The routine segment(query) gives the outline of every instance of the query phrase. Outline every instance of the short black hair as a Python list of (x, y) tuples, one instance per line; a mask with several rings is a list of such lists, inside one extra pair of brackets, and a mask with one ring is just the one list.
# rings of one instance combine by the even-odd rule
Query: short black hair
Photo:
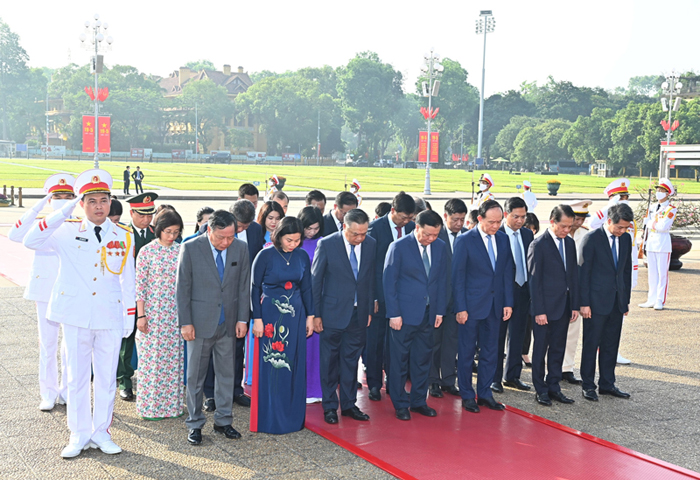
[(352, 193), (347, 191), (344, 191), (337, 194), (335, 198), (335, 204), (337, 208), (341, 209), (345, 206), (350, 205), (357, 207), (358, 205), (358, 200), (356, 196)]
[(563, 204), (555, 206), (552, 210), (550, 214), (550, 221), (554, 221), (555, 223), (559, 223), (562, 219), (562, 217), (575, 218), (575, 214), (571, 206)]
[(392, 208), (398, 213), (413, 214), (415, 211), (415, 202), (412, 196), (408, 195), (404, 191), (400, 191), (393, 199), (392, 204)]
[(128, 164), (126, 167), (127, 169), (130, 168)]
[(415, 204), (414, 214), (416, 215), (425, 210), (428, 210), (425, 200), (422, 197), (416, 196), (413, 197)]
[(444, 209), (445, 213), (449, 216), (459, 213), (467, 213), (468, 209), (464, 201), (458, 198), (452, 198), (445, 203)]
[(275, 230), (271, 235), (271, 239), (275, 247), (279, 249), (282, 249), (281, 240), (285, 235), (300, 233), (300, 243), (298, 249), (302, 246), (304, 238), (303, 231), (304, 229), (301, 221), (294, 217), (289, 216), (283, 218), (278, 224)]
[(257, 223), (259, 223), (263, 229), (263, 234), (265, 231), (265, 220), (269, 214), (273, 211), (277, 212), (280, 216), (280, 219), (284, 218), (285, 216), (284, 210), (282, 208), (279, 204), (270, 200), (263, 203), (263, 205), (259, 211), (257, 219)]
[(343, 223), (348, 226), (353, 223), (363, 225), (369, 223), (369, 216), (361, 209), (357, 208), (351, 210), (345, 215)]
[(526, 228), (534, 229), (535, 233), (538, 233), (540, 229), (540, 224), (537, 216), (532, 212), (528, 212), (526, 215), (526, 219), (524, 225), (525, 229)]
[(515, 209), (525, 208), (526, 212), (528, 211), (527, 205), (523, 198), (519, 197), (512, 197), (505, 201), (505, 212), (510, 213)]
[(309, 192), (308, 192), (305, 198), (305, 204), (307, 205), (311, 205), (311, 201), (322, 201), (327, 204), (327, 200), (325, 194), (318, 190), (313, 190)]
[(392, 207), (390, 203), (388, 202), (380, 202), (374, 210), (377, 217), (382, 217), (389, 213), (390, 212)]
[(500, 209), (503, 213), (503, 208), (497, 201), (493, 200), (487, 200), (479, 206), (478, 210), (478, 214), (481, 218), (485, 218), (487, 211), (496, 208)]
[(160, 238), (162, 232), (167, 228), (173, 226), (178, 226), (181, 234), (184, 228), (183, 220), (179, 214), (174, 210), (165, 209), (157, 218), (155, 224), (155, 234), (156, 238)]
[(115, 198), (112, 198), (111, 201), (110, 210), (108, 216), (118, 215), (122, 215), (123, 213), (123, 207), (120, 201)]
[(237, 228), (237, 224), (235, 216), (227, 210), (220, 209), (214, 211), (210, 216), (208, 220), (208, 225), (210, 230), (229, 228), (232, 224), (236, 230)]
[(307, 206), (302, 208), (296, 217), (301, 221), (303, 230), (311, 226), (318, 223), (319, 229), (316, 235), (311, 239), (315, 239), (321, 237), (323, 232), (323, 216), (320, 209), (315, 206)]
[(469, 223), (474, 225), (478, 223), (478, 219), (479, 213), (478, 209), (474, 209), (469, 211), (468, 216)]
[(244, 183), (239, 187), (238, 191), (238, 195), (241, 199), (247, 196), (253, 196), (258, 197), (259, 193), (258, 189), (252, 184), (248, 183)]
[(621, 220), (623, 221), (632, 222), (634, 219), (634, 213), (629, 205), (621, 203), (619, 203), (612, 206), (608, 208), (608, 218), (612, 220), (613, 224), (618, 224)]
[(441, 217), (438, 213), (431, 210), (424, 210), (417, 215), (415, 222), (422, 228), (426, 226), (437, 227), (442, 227), (443, 221)]
[(252, 223), (255, 219), (255, 207), (253, 203), (249, 200), (244, 198), (236, 201), (231, 206), (228, 210), (236, 216), (237, 221), (243, 224), (248, 224)]
[[(196, 214), (196, 222), (199, 223), (203, 220), (204, 215), (210, 214), (214, 212), (214, 208), (207, 206), (206, 206), (199, 209)], [(193, 233), (197, 234), (200, 230), (200, 226), (195, 225), (195, 232)]]

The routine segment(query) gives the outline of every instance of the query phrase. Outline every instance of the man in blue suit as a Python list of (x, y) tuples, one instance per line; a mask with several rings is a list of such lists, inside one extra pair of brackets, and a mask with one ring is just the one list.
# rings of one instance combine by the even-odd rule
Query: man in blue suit
[[(452, 267), (452, 283), (454, 307), (459, 328), (459, 345), (458, 382), (463, 406), (468, 412), (479, 413), (479, 405), (484, 405), (493, 410), (504, 410), (504, 406), (494, 400), (490, 388), (496, 370), (498, 337), (501, 323), (511, 318), (513, 303), (514, 265), (509, 240), (506, 234), (499, 230), (503, 219), (503, 210), (499, 203), (493, 200), (487, 200), (479, 206), (478, 226), (458, 237), (454, 249)], [(472, 384), (472, 367), (477, 340), (480, 347), (477, 378), (477, 388), (475, 393)]]
[[(387, 333), (389, 321), (387, 317), (383, 284), (383, 274), (386, 255), (391, 243), (411, 233), (414, 228), (413, 220), (415, 208), (415, 201), (411, 196), (402, 191), (393, 198), (391, 211), (386, 215), (371, 222), (368, 231), (368, 235), (375, 239), (377, 247), (376, 258), (374, 305), (373, 320), (368, 330), (366, 346), (363, 356), (363, 360), (366, 367), (367, 384), (369, 389), (369, 399), (375, 401), (381, 400), (381, 390), (383, 383), (383, 366), (388, 378), (390, 368), (389, 361), (389, 346)], [(387, 395), (391, 392), (387, 383)]]
[[(392, 402), (396, 411), (396, 417), (401, 420), (410, 420), (409, 405), (411, 411), (430, 417), (436, 416), (436, 411), (426, 404), (433, 340), (433, 330), (440, 326), (446, 307), (447, 294), (445, 273), (448, 267), (445, 243), (438, 236), (443, 223), (438, 213), (426, 209), (416, 217), (416, 227), (412, 235), (406, 235), (390, 245), (386, 256), (383, 279), (387, 315), (390, 320), (389, 340), (390, 344), (390, 368), (388, 376)], [(404, 391), (409, 370), (412, 384), (410, 396)]]
[[(578, 320), (579, 300), (579, 278), (576, 246), (573, 239), (569, 235), (575, 215), (570, 205), (562, 205), (555, 206), (550, 215), (550, 228), (532, 242), (529, 248), (527, 258), (531, 303), (531, 314), (534, 319), (533, 328), (534, 341), (532, 363), (532, 375), (538, 403), (545, 406), (552, 406), (552, 399), (562, 403), (569, 404), (575, 401), (562, 393), (559, 384), (562, 378), (562, 366), (565, 350), (569, 323)], [(547, 375), (545, 380), (545, 356), (547, 360)]]
[[(503, 383), (507, 386), (521, 390), (528, 390), (532, 388), (520, 380), (522, 368), (522, 350), (526, 331), (530, 300), (526, 261), (529, 246), (535, 237), (530, 229), (523, 227), (527, 213), (527, 205), (522, 197), (512, 197), (505, 202), (505, 219), (500, 229), (508, 236), (515, 266), (514, 293), (514, 300), (513, 313), (510, 319), (501, 323), (499, 334), (497, 369), (491, 387), (492, 392), (503, 393)], [(508, 336), (508, 355), (505, 355), (506, 336)], [(505, 382), (501, 383), (504, 376), (504, 357), (506, 361)]]
[(357, 389), (356, 382), (359, 357), (365, 344), (367, 327), (370, 323), (374, 304), (374, 289), (376, 241), (367, 235), (369, 218), (363, 210), (353, 208), (344, 217), (344, 229), (321, 239), (317, 246), (311, 270), (312, 276), (312, 287), (315, 307), (314, 330), (320, 334), (320, 357), (322, 400), (325, 421), (330, 424), (338, 423), (337, 411), (339, 404), (337, 390), (340, 385), (340, 406), (342, 415), (361, 421), (369, 420), (369, 416), (360, 411), (356, 404)]

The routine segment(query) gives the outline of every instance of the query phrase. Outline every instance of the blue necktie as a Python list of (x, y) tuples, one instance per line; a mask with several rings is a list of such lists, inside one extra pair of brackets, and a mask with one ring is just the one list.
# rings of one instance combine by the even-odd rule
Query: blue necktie
[[(427, 276), (429, 282), (430, 268), (430, 263), (429, 258), (427, 252), (427, 246), (422, 246), (423, 249), (422, 258), (426, 275)], [(429, 305), (429, 296), (427, 296), (426, 306), (427, 305)]]
[(565, 270), (566, 270), (566, 261), (564, 252), (564, 248), (563, 239), (559, 238), (558, 238), (559, 244), (559, 249), (560, 255), (562, 259)]
[(488, 253), (492, 268), (495, 271), (496, 262), (494, 248), (493, 249), (492, 237), (491, 235), (487, 235), (488, 243)]
[[(355, 280), (357, 280), (359, 270), (357, 257), (355, 251), (355, 245), (350, 245), (351, 250), (350, 255), (350, 263), (353, 273)], [(355, 293), (354, 304), (357, 305), (357, 288), (355, 288)]]
[(612, 241), (612, 245), (611, 250), (612, 248), (612, 255), (615, 268), (617, 271), (618, 265), (618, 256), (616, 246), (616, 237), (615, 235), (611, 235)]
[(518, 285), (522, 287), (526, 281), (525, 271), (522, 251), (520, 247), (519, 236), (519, 231), (513, 232), (513, 237), (515, 242), (515, 246), (516, 274), (515, 280)]
[[(220, 280), (223, 284), (224, 272), (224, 264), (222, 255), (222, 251), (217, 249), (216, 265), (219, 274)], [(225, 322), (225, 317), (223, 304), (222, 304), (220, 316), (218, 324), (220, 325)]]

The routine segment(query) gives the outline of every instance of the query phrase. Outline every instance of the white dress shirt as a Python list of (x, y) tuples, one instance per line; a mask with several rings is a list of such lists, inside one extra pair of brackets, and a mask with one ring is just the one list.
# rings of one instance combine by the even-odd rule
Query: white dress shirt
[(516, 253), (516, 249), (520, 249), (522, 257), (523, 261), (523, 268), (525, 277), (525, 281), (527, 281), (528, 277), (526, 262), (527, 257), (519, 230), (515, 231), (509, 228), (505, 222), (504, 225), (504, 229), (509, 238), (512, 252), (514, 260), (517, 258)]
[[(418, 245), (421, 258), (422, 260), (424, 246), (419, 242), (416, 235), (415, 236), (415, 231), (414, 229), (413, 235)], [(431, 245), (430, 244), (425, 247), (430, 265), (432, 265), (431, 249)]]
[(456, 232), (456, 236), (453, 232), (446, 228), (446, 230), (449, 242), (450, 248), (453, 253), (454, 249), (454, 243), (456, 239), (456, 237), (461, 235), (463, 233), (460, 231)]
[[(612, 252), (612, 246), (613, 242), (612, 238), (613, 234), (609, 232), (607, 228), (605, 230), (609, 245)], [(618, 264), (619, 262), (619, 250), (620, 238), (618, 237), (615, 242), (616, 252), (618, 260)]]
[[(396, 241), (398, 237), (397, 225), (392, 221), (391, 217), (391, 213), (390, 212), (387, 216), (388, 220), (391, 230), (393, 236), (393, 240)], [(402, 237), (406, 234), (405, 230), (405, 226), (403, 226), (402, 228), (401, 226), (401, 231)]]
[(342, 222), (338, 220), (337, 216), (336, 215), (336, 211), (335, 209), (331, 212), (331, 216), (335, 223), (338, 231), (342, 231), (343, 230), (342, 226)]
[[(209, 241), (215, 263), (216, 265), (217, 255), (218, 257), (218, 252), (211, 242), (211, 240), (207, 234), (208, 241)], [(224, 266), (226, 265), (227, 251), (227, 249), (221, 250), (221, 254)]]
[[(559, 250), (560, 239), (563, 247), (564, 259), (566, 259), (566, 244), (565, 239), (561, 239), (557, 238), (555, 234), (553, 233), (551, 229), (547, 229), (547, 232), (554, 243), (557, 250), (558, 252)], [(566, 271), (566, 263), (564, 260), (564, 267)]]
[[(489, 250), (489, 238), (487, 238), (487, 234), (481, 229), (481, 224), (475, 228), (477, 228), (481, 236), (485, 246), (487, 253)], [(492, 239), (491, 243), (493, 247), (494, 255), (494, 260), (497, 261), (498, 256), (498, 252), (496, 239), (496, 235), (491, 235)]]
[[(355, 246), (355, 255), (357, 259), (358, 267), (358, 273), (359, 273), (361, 262), (361, 250), (362, 244)], [(350, 259), (351, 251), (351, 245), (346, 238), (344, 234), (341, 234), (345, 247), (348, 258), (349, 259)]]
[(236, 235), (236, 238), (246, 243), (247, 245), (247, 230), (244, 230)]

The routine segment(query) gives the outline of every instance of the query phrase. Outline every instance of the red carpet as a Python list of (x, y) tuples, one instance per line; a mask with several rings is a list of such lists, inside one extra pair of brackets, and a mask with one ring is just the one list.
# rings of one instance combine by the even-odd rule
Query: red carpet
[(13, 242), (6, 236), (0, 234), (0, 275), (6, 278), (17, 285), (22, 286), (26, 286), (28, 282), (34, 255), (33, 251), (26, 248), (20, 243)]
[(366, 386), (361, 395), (358, 391), (358, 407), (372, 418), (367, 422), (353, 421), (339, 415), (339, 424), (327, 425), (323, 420), (323, 411), (320, 403), (307, 407), (306, 428), (324, 437), (401, 479), (504, 479), (508, 480), (543, 479), (580, 480), (587, 479), (629, 479), (640, 480), (679, 479), (700, 479), (699, 474), (630, 450), (511, 407), (505, 412), (491, 411), (483, 407), (480, 414), (468, 413), (461, 408), (461, 401), (455, 397), (428, 400), (430, 405), (438, 411), (438, 417), (428, 418), (412, 413), (412, 421), (400, 421), (394, 417), (394, 410), (389, 398), (384, 396), (381, 402), (368, 401)]

